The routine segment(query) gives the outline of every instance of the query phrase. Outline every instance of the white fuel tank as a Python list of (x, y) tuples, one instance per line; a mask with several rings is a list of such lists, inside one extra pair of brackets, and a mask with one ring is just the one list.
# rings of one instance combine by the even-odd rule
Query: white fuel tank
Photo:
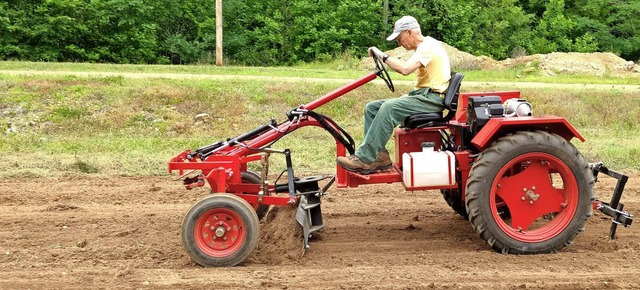
[(434, 147), (433, 143), (423, 144), (423, 152), (412, 152), (403, 154), (403, 180), (406, 187), (419, 187), (446, 186), (455, 184), (455, 156), (452, 152), (446, 151), (434, 151)]

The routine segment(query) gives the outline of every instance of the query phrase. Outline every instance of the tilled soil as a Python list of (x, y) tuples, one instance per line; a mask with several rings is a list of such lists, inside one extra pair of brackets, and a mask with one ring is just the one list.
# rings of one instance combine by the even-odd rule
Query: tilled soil
[[(32, 179), (0, 179), (0, 289), (133, 288), (167, 289), (186, 288), (227, 289), (319, 289), (338, 288), (393, 289), (447, 288), (456, 289), (631, 289), (640, 286), (640, 225), (619, 229), (617, 240), (608, 240), (610, 219), (597, 211), (589, 221), (586, 232), (578, 236), (574, 244), (555, 254), (522, 256), (497, 254), (472, 231), (470, 224), (452, 211), (437, 191), (405, 192), (400, 184), (366, 186), (350, 189), (333, 189), (323, 200), (325, 230), (313, 242), (304, 256), (292, 245), (300, 242), (281, 236), (294, 233), (290, 220), (279, 217), (271, 219), (277, 224), (263, 224), (259, 246), (252, 256), (240, 265), (232, 268), (203, 268), (192, 262), (182, 247), (179, 234), (183, 216), (192, 204), (207, 194), (205, 189), (188, 191), (170, 177), (87, 177)], [(640, 174), (630, 177), (623, 199), (626, 210), (640, 213)], [(608, 199), (613, 191), (614, 179), (602, 177), (596, 192), (600, 198)], [(294, 213), (283, 209), (278, 214)]]

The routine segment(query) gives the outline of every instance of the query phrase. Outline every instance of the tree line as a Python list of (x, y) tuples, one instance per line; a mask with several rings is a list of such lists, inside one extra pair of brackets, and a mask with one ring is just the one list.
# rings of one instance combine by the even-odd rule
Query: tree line
[[(459, 49), (477, 55), (486, 55), (499, 59), (527, 54), (556, 52), (613, 52), (628, 60), (638, 60), (640, 56), (640, 1), (632, 0), (378, 0), (371, 1), (350, 0), (223, 0), (224, 50), (226, 63), (245, 65), (289, 65), (302, 62), (325, 61), (346, 54), (360, 57), (366, 55), (366, 48), (372, 46), (388, 49), (394, 48), (397, 44), (386, 42), (385, 37), (391, 32), (394, 21), (404, 15), (413, 15), (421, 23), (423, 33), (445, 42)], [(215, 0), (2, 0), (0, 4), (0, 59), (9, 60), (171, 64), (210, 63), (215, 59)]]

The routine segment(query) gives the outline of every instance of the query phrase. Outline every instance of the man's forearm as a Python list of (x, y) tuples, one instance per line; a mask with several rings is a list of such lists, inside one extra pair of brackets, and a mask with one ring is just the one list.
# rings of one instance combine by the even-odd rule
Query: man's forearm
[(370, 47), (369, 50), (369, 54), (372, 55), (374, 54), (379, 56), (384, 62), (388, 66), (393, 70), (405, 76), (412, 73), (422, 65), (418, 62), (412, 63), (407, 63), (396, 58), (390, 56), (382, 51), (376, 47)]
[(404, 65), (406, 63), (396, 58), (390, 56), (386, 59), (385, 64), (393, 70), (405, 76), (410, 74), (414, 71)]

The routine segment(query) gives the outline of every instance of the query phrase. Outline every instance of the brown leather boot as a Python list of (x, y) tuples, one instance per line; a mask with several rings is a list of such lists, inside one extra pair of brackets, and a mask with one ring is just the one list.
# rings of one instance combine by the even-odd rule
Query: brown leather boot
[(392, 162), (389, 156), (389, 152), (385, 149), (384, 149), (378, 153), (375, 161), (369, 164), (365, 163), (358, 158), (355, 154), (347, 157), (341, 156), (336, 159), (337, 163), (346, 170), (363, 174), (369, 174), (381, 170), (385, 170), (391, 168)]

